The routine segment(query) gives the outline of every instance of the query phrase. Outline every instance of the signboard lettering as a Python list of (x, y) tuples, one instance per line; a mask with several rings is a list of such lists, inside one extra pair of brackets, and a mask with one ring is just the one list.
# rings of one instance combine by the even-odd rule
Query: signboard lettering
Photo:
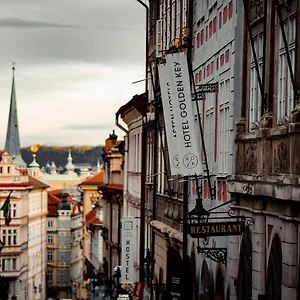
[(169, 83), (173, 106), (174, 114), (174, 119), (176, 130), (176, 138), (179, 155), (180, 169), (181, 175), (186, 176), (202, 173), (202, 161), (200, 155), (199, 146), (197, 142), (197, 137), (194, 118), (194, 115), (192, 107), (192, 99), (189, 74), (186, 55), (185, 53), (177, 53), (175, 54), (170, 54), (166, 55), (166, 67), (168, 67), (169, 75)]
[(163, 109), (165, 124), (168, 147), (168, 150), (170, 162), (171, 175), (176, 175), (180, 174), (180, 164), (177, 143), (177, 134), (174, 109), (171, 93), (169, 74), (169, 68), (165, 65), (159, 65), (158, 67), (160, 84), (162, 100)]
[(192, 237), (196, 238), (200, 238), (210, 236), (220, 236), (241, 235), (245, 230), (245, 222), (243, 221), (239, 221), (237, 222), (229, 222), (221, 223), (223, 222), (207, 223), (196, 223), (188, 224), (188, 232)]
[(136, 243), (136, 219), (133, 217), (124, 217), (122, 221), (122, 245), (123, 243), (122, 252), (122, 261), (121, 282), (124, 283), (133, 283), (135, 282), (134, 273), (134, 263)]
[(198, 93), (213, 93), (218, 91), (218, 83), (212, 83), (208, 84), (204, 84), (196, 85), (196, 89)]

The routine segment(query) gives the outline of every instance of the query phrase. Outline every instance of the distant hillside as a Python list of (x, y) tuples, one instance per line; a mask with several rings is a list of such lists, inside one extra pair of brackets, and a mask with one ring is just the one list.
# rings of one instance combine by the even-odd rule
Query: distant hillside
[[(99, 158), (101, 165), (102, 161), (101, 155), (103, 152), (103, 146), (94, 146), (96, 147), (88, 146), (71, 146), (67, 147), (57, 146), (38, 145), (39, 149), (37, 153), (37, 161), (41, 166), (45, 166), (49, 162), (54, 161), (57, 167), (62, 167), (66, 166), (69, 149), (72, 151), (73, 162), (75, 165), (79, 163), (80, 164), (86, 163), (91, 165), (96, 166)], [(26, 147), (21, 149), (22, 156), (26, 163), (29, 164), (32, 162), (32, 152), (30, 151), (30, 147)]]

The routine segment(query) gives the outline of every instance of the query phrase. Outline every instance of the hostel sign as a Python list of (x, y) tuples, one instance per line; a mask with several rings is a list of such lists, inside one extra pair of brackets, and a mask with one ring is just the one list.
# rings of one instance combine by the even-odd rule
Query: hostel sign
[(137, 237), (136, 219), (133, 217), (123, 217), (122, 222), (122, 258), (121, 281), (123, 283), (135, 283), (134, 273), (135, 275), (134, 263), (135, 257), (135, 253)]
[(235, 222), (222, 222), (200, 223), (192, 223), (188, 224), (188, 233), (194, 238), (202, 238), (210, 236), (226, 236), (241, 235), (245, 230), (245, 221), (237, 221)]

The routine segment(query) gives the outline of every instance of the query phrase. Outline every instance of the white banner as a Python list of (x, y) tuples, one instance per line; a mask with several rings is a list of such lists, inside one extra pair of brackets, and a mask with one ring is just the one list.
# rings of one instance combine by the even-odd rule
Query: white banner
[(175, 115), (172, 100), (170, 88), (170, 82), (169, 84), (170, 75), (169, 68), (165, 65), (158, 65), (159, 77), (161, 92), (162, 101), (164, 117), (165, 124), (165, 128), (167, 139), (171, 175), (176, 175), (180, 174), (180, 168), (179, 153), (178, 149), (177, 140), (175, 120)]
[(197, 139), (194, 114), (192, 107), (192, 101), (189, 72), (187, 62), (187, 58), (185, 53), (178, 53), (174, 54), (170, 54), (166, 55), (166, 66), (169, 71), (169, 81), (175, 118), (176, 136), (179, 154), (181, 175), (186, 176), (198, 174), (202, 174), (202, 162), (198, 144), (201, 141)]
[(135, 250), (137, 247), (137, 226), (135, 217), (123, 217), (122, 222), (122, 250), (121, 254), (122, 254), (121, 260), (122, 264), (121, 271), (121, 283), (135, 283), (136, 280), (135, 275), (135, 270), (134, 266), (135, 258)]

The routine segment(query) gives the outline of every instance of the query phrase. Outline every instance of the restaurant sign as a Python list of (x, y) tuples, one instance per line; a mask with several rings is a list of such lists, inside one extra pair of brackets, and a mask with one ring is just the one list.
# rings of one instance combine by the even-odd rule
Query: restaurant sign
[(245, 230), (245, 221), (236, 221), (234, 222), (222, 222), (200, 223), (192, 223), (188, 224), (188, 234), (194, 238), (202, 238), (210, 236), (226, 236), (241, 235)]

